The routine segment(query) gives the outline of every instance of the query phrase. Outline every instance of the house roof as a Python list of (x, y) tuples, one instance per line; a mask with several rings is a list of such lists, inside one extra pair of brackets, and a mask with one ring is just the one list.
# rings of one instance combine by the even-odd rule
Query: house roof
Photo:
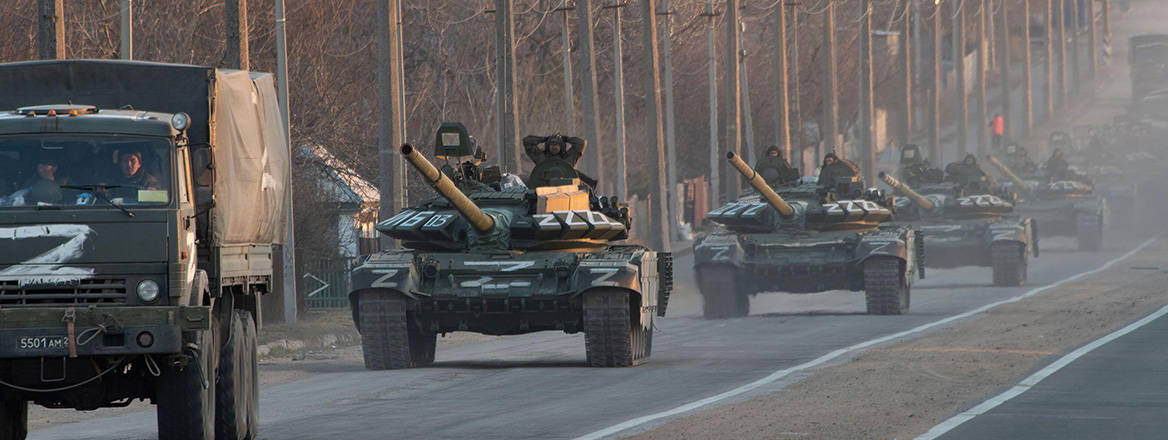
[(316, 161), (321, 167), (327, 177), (336, 188), (342, 200), (337, 200), (342, 203), (351, 203), (359, 205), (380, 203), (380, 194), (376, 186), (371, 182), (362, 177), (353, 169), (341, 160), (337, 158), (325, 148), (319, 145), (303, 146), (301, 151), (312, 160)]

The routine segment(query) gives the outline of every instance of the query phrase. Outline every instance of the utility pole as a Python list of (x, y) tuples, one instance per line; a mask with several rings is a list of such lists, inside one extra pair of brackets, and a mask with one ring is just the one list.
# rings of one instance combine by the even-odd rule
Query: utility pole
[(1072, 78), (1072, 82), (1075, 91), (1078, 91), (1078, 86), (1081, 81), (1080, 43), (1080, 15), (1079, 0), (1063, 0), (1070, 2), (1072, 23), (1070, 31), (1071, 70)]
[(929, 112), (931, 116), (929, 129), (930, 159), (935, 163), (942, 164), (941, 131), (941, 120), (942, 72), (942, 27), (944, 16), (941, 3), (937, 2), (934, 6), (932, 25), (933, 25), (932, 33), (931, 78)]
[(791, 94), (793, 99), (792, 108), (795, 125), (793, 136), (794, 148), (797, 152), (798, 162), (791, 159), (792, 164), (798, 163), (800, 168), (803, 168), (804, 158), (803, 118), (801, 111), (801, 98), (799, 52), (799, 13), (798, 4), (792, 1), (785, 1), (790, 10), (791, 28), (791, 62), (793, 82)]
[(565, 107), (568, 110), (565, 123), (568, 132), (576, 134), (574, 94), (571, 53), (571, 41), (569, 24), (569, 11), (573, 9), (568, 4), (568, 0), (562, 0), (561, 7), (557, 9), (562, 13), (561, 31), (562, 41), (562, 56), (563, 60)]
[(664, 45), (662, 49), (664, 60), (664, 84), (665, 138), (666, 160), (668, 168), (667, 182), (669, 215), (668, 220), (671, 237), (676, 236), (681, 220), (681, 198), (678, 187), (680, 181), (677, 169), (677, 160), (676, 127), (674, 115), (674, 91), (672, 59), (671, 53), (672, 27), (672, 12), (669, 0), (661, 0), (662, 12), (658, 14), (665, 16), (662, 30)]
[(626, 4), (617, 3), (605, 7), (613, 9), (614, 14), (613, 23), (614, 76), (614, 99), (616, 130), (615, 138), (617, 162), (616, 189), (617, 195), (622, 201), (628, 198), (627, 183), (626, 140), (624, 88), (623, 71), (623, 54), (621, 10)]
[(225, 67), (243, 70), (250, 70), (248, 22), (247, 4), (246, 0), (225, 0), (225, 11), (226, 45), (224, 63)]
[(823, 103), (824, 113), (822, 150), (817, 157), (822, 157), (828, 152), (833, 150), (836, 146), (838, 127), (838, 104), (837, 75), (834, 13), (835, 9), (834, 0), (829, 0), (824, 12), (824, 41), (823, 45), (825, 57), (825, 76), (823, 81), (824, 105)]
[(1096, 76), (1098, 64), (1098, 57), (1097, 53), (1098, 45), (1098, 38), (1097, 27), (1095, 17), (1095, 4), (1093, 0), (1087, 3), (1087, 10), (1086, 14), (1089, 19), (1089, 34), (1088, 55), (1089, 59), (1088, 76), (1093, 79)]
[(1056, 0), (1045, 0), (1046, 6), (1046, 24), (1045, 28), (1046, 34), (1045, 57), (1046, 77), (1046, 112), (1044, 121), (1051, 121), (1054, 110), (1055, 80), (1054, 65), (1054, 56), (1053, 43), (1055, 35), (1053, 29), (1055, 24), (1054, 19), (1055, 15), (1053, 7)]
[(514, 44), (514, 26), (512, 0), (495, 0), (496, 57), (497, 87), (497, 114), (498, 122), (497, 139), (501, 164), (504, 172), (521, 173), (521, 161), (516, 112), (517, 99), (515, 91), (516, 78)]
[[(403, 62), (400, 43), (400, 36), (397, 25), (400, 21), (400, 0), (377, 0), (377, 9), (378, 109), (378, 154), (379, 162), (378, 185), (380, 192), (379, 219), (387, 219), (397, 214), (404, 204), (403, 166), (399, 159), (398, 147), (405, 142), (403, 103), (404, 92), (401, 88), (402, 81), (399, 77), (400, 67)], [(391, 247), (393, 242), (387, 238), (382, 237), (382, 248)]]
[(790, 127), (790, 109), (787, 59), (788, 55), (786, 6), (781, 3), (774, 8), (777, 22), (776, 37), (776, 52), (774, 58), (775, 76), (777, 80), (775, 113), (776, 123), (776, 145), (781, 149), (783, 157), (796, 167), (801, 167), (798, 163), (793, 161), (791, 144)]
[[(285, 203), (288, 221), (285, 230), (284, 243), (280, 246), (282, 271), (282, 280), (278, 283), (283, 293), (283, 314), (285, 323), (295, 323), (297, 319), (298, 304), (297, 297), (295, 263), (295, 241), (292, 191), (294, 186), (290, 167), (286, 180)], [(288, 95), (287, 59), (284, 5), (284, 0), (274, 0), (276, 42), (278, 99), (283, 122), (283, 127), (291, 158), (293, 146), (290, 135), (290, 113)], [(124, 0), (127, 7), (130, 1)]]
[[(742, 93), (742, 104), (743, 126), (745, 152), (744, 155), (749, 158), (755, 158), (756, 147), (753, 126), (752, 108), (751, 103), (748, 70), (748, 65), (745, 54), (745, 50), (743, 50), (743, 54), (739, 59), (740, 64), (739, 71), (741, 76), (740, 81)], [(745, 32), (745, 23), (740, 23), (740, 28), (743, 33)]]
[(716, 39), (716, 19), (717, 15), (714, 11), (713, 0), (708, 0), (707, 10), (703, 15), (708, 18), (708, 30), (707, 34), (708, 50), (707, 62), (709, 95), (708, 100), (709, 107), (708, 111), (709, 123), (709, 153), (710, 177), (708, 198), (709, 202), (709, 209), (714, 209), (721, 205), (720, 199), (721, 191), (719, 171), (722, 163), (718, 141), (718, 99), (717, 76)]
[(1109, 45), (1112, 34), (1111, 33), (1111, 15), (1110, 0), (1102, 0), (1102, 7), (1103, 33), (1104, 41)]
[(871, 7), (870, 0), (860, 0), (860, 12), (862, 16), (860, 20), (860, 58), (859, 62), (860, 70), (860, 111), (859, 132), (860, 144), (859, 148), (862, 155), (862, 175), (867, 182), (875, 183), (875, 149), (873, 145), (873, 119), (874, 105), (871, 37)]
[(65, 59), (65, 43), (63, 12), (63, 0), (38, 0), (38, 59)]
[(1059, 104), (1065, 106), (1068, 102), (1068, 98), (1069, 94), (1068, 89), (1068, 66), (1065, 24), (1066, 20), (1066, 8), (1065, 0), (1056, 0), (1058, 5), (1056, 21), (1059, 52)]
[[(982, 158), (988, 151), (988, 141), (989, 136), (987, 124), (989, 116), (986, 90), (988, 65), (991, 58), (988, 53), (989, 44), (987, 42), (987, 16), (989, 12), (984, 1), (979, 4), (978, 13), (979, 17), (978, 38), (978, 59), (977, 82), (979, 121), (976, 126), (978, 134), (977, 155)], [(1008, 99), (1008, 95), (1002, 97)]]
[(132, 0), (121, 0), (120, 35), (120, 43), (119, 58), (125, 60), (133, 60), (132, 44), (133, 40)]
[(914, 74), (916, 70), (913, 61), (912, 50), (915, 45), (909, 40), (914, 28), (912, 19), (918, 12), (915, 1), (905, 5), (906, 10), (901, 33), (901, 47), (903, 67), (904, 93), (904, 115), (901, 129), (900, 144), (912, 143), (912, 133), (914, 120), (913, 105)]
[[(741, 49), (739, 37), (739, 31), (738, 0), (727, 0), (726, 5), (727, 20), (726, 25), (726, 51), (729, 56), (725, 66), (726, 70), (724, 75), (726, 83), (725, 91), (726, 95), (725, 101), (727, 106), (726, 125), (726, 133), (727, 150), (741, 156), (742, 133), (741, 126), (742, 117), (741, 112), (741, 78), (739, 70), (741, 63)], [(730, 172), (725, 176), (726, 186), (726, 193), (729, 200), (738, 199), (742, 177), (736, 172)], [(717, 161), (724, 164), (724, 160)]]
[(967, 155), (968, 131), (968, 99), (966, 91), (966, 82), (965, 73), (967, 69), (965, 61), (965, 32), (964, 28), (965, 22), (965, 0), (951, 2), (955, 10), (953, 16), (953, 54), (955, 62), (956, 92), (958, 100), (957, 118), (958, 128), (957, 150), (959, 158)]
[(1023, 34), (1024, 41), (1023, 48), (1023, 102), (1022, 100), (1024, 118), (1023, 116), (1024, 135), (1030, 135), (1033, 125), (1033, 98), (1032, 75), (1032, 58), (1029, 29), (1030, 11), (1030, 4), (1031, 0), (1023, 0), (1023, 9), (1022, 20), (1025, 30)]
[[(999, 17), (997, 21), (997, 37), (1000, 71), (999, 91), (1001, 103), (1001, 114), (1006, 122), (1004, 135), (1008, 140), (1014, 137), (1014, 131), (1011, 116), (1011, 90), (1010, 85), (1011, 61), (1009, 39), (1008, 5), (1005, 0), (1001, 0), (998, 7)], [(1024, 4), (1029, 0), (1023, 0)]]
[(596, 72), (595, 53), (591, 0), (576, 0), (576, 7), (578, 27), (577, 32), (578, 50), (584, 58), (583, 63), (585, 71), (582, 92), (582, 127), (587, 140), (593, 145), (585, 151), (585, 171), (600, 182), (605, 182), (599, 134), (597, 125), (599, 118), (597, 104), (598, 98)]
[(650, 182), (653, 204), (652, 229), (657, 237), (654, 248), (664, 252), (669, 252), (671, 247), (669, 212), (667, 198), (667, 175), (664, 130), (662, 116), (662, 85), (660, 75), (656, 6), (656, 0), (642, 0), (642, 19), (645, 27), (643, 31), (644, 58), (650, 63), (646, 78), (646, 98), (651, 101), (646, 106), (649, 112), (649, 136), (650, 146), (654, 147), (656, 166), (650, 167), (650, 174), (653, 178)]

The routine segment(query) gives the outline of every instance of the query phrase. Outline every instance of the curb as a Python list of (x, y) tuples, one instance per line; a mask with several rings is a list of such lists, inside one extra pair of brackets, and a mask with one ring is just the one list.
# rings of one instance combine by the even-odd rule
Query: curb
[(309, 351), (345, 347), (360, 344), (360, 336), (354, 331), (353, 333), (327, 334), (309, 340), (293, 339), (281, 339), (257, 346), (257, 355), (261, 358), (266, 358), (301, 353)]

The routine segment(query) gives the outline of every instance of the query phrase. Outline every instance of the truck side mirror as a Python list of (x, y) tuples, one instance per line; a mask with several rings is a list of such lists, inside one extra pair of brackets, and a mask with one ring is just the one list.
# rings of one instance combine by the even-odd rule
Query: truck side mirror
[(194, 175), (196, 185), (202, 187), (207, 187), (212, 185), (212, 179), (213, 161), (210, 146), (202, 148), (199, 148), (192, 151), (192, 172)]

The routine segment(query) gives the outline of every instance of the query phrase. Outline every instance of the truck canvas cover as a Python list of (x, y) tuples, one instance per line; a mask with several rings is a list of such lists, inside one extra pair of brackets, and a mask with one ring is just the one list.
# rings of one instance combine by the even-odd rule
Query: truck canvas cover
[(288, 143), (277, 101), (273, 75), (269, 74), (186, 65), (127, 61), (83, 60), (0, 63), (0, 110), (11, 110), (26, 106), (67, 103), (93, 105), (102, 108), (123, 108), (172, 113), (185, 112), (192, 118), (187, 133), (193, 149), (212, 148), (215, 168), (213, 188), (216, 203), (210, 214), (215, 245), (282, 242), (288, 214), (285, 200), (290, 167)]

